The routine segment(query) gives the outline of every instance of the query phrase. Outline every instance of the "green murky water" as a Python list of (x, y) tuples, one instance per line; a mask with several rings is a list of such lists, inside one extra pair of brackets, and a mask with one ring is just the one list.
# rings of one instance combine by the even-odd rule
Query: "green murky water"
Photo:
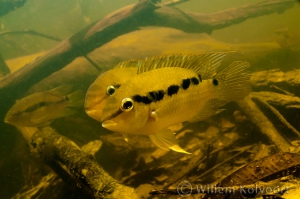
[[(281, 151), (293, 150), (300, 141), (296, 131), (300, 131), (299, 119), (300, 95), (300, 63), (300, 10), (298, 1), (269, 0), (267, 4), (260, 0), (235, 0), (189, 1), (180, 3), (167, 9), (162, 8), (167, 1), (157, 3), (156, 15), (149, 13), (131, 18), (132, 24), (139, 23), (138, 28), (128, 31), (131, 21), (118, 24), (112, 33), (103, 36), (105, 42), (101, 45), (101, 38), (87, 44), (77, 42), (81, 36), (71, 37), (80, 31), (90, 28), (92, 24), (108, 16), (114, 11), (138, 2), (131, 0), (76, 0), (72, 1), (50, 0), (27, 0), (23, 5), (12, 4), (17, 1), (0, 0), (0, 6), (3, 5), (0, 18), (0, 54), (3, 59), (0, 63), (0, 91), (6, 85), (12, 75), (7, 73), (6, 65), (12, 74), (16, 73), (39, 57), (48, 56), (50, 50), (61, 44), (62, 40), (72, 37), (71, 44), (76, 44), (71, 53), (62, 58), (54, 59), (53, 64), (64, 62), (66, 66), (50, 75), (49, 70), (41, 71), (42, 79), (37, 81), (28, 77), (28, 82), (36, 82), (29, 86), (24, 84), (12, 90), (0, 92), (1, 103), (0, 140), (0, 198), (21, 198), (20, 194), (26, 195), (27, 190), (40, 190), (42, 195), (33, 194), (28, 198), (81, 198), (73, 194), (74, 187), (57, 179), (63, 189), (54, 186), (46, 191), (37, 188), (41, 181), (51, 170), (35, 155), (30, 152), (29, 145), (15, 126), (4, 123), (4, 116), (16, 100), (31, 94), (48, 90), (67, 84), (72, 85), (74, 90), (80, 89), (85, 93), (92, 82), (102, 73), (122, 61), (135, 58), (142, 59), (168, 53), (201, 53), (235, 51), (224, 60), (223, 66), (235, 60), (248, 61), (251, 65), (250, 69), (253, 73), (251, 80), (253, 95), (252, 99), (260, 111), (275, 129), (269, 134), (265, 132), (270, 128), (264, 124), (258, 124), (254, 119), (258, 115), (250, 116), (242, 105), (234, 102), (225, 105), (224, 111), (208, 120), (195, 123), (183, 123), (173, 127), (180, 145), (194, 155), (190, 156), (162, 150), (155, 147), (146, 136), (129, 135), (129, 143), (125, 142), (121, 134), (111, 132), (103, 128), (99, 122), (89, 117), (85, 112), (83, 106), (76, 106), (74, 114), (54, 119), (50, 124), (56, 131), (72, 140), (81, 147), (93, 140), (102, 140), (102, 146), (95, 156), (98, 163), (113, 177), (125, 185), (134, 187), (142, 198), (147, 198), (149, 190), (167, 188), (170, 184), (174, 187), (183, 180), (196, 184), (211, 184), (219, 181), (241, 166), (253, 160)], [(277, 142), (270, 138), (274, 132), (284, 139), (291, 148), (285, 150), (279, 147)], [(219, 151), (207, 157), (205, 161), (200, 159), (214, 150)], [(229, 159), (236, 154), (234, 151), (244, 151), (237, 158)], [(154, 18), (160, 13), (169, 13), (160, 18)], [(178, 197), (163, 195), (158, 198), (174, 198)], [(244, 150), (244, 146), (251, 146), (251, 149)], [(204, 27), (200, 22), (208, 22)], [(208, 170), (216, 165), (213, 171)], [(8, 12), (9, 7), (15, 9)], [(92, 62), (82, 56), (87, 56)], [(268, 106), (260, 101), (267, 102)]]

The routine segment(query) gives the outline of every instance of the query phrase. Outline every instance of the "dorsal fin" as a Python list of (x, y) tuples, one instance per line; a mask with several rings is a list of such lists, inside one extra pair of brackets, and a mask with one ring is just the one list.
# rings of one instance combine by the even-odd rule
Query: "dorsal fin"
[(72, 92), (73, 86), (74, 85), (70, 85), (69, 84), (65, 85), (62, 85), (50, 90), (46, 91), (47, 92), (53, 95), (62, 96), (66, 96)]
[(144, 61), (143, 60), (135, 59), (130, 59), (132, 60), (123, 61), (117, 64), (114, 68), (133, 68), (140, 67), (143, 63)]
[(195, 54), (187, 54), (183, 53), (177, 54), (162, 55), (153, 57), (146, 60), (142, 66), (138, 68), (138, 74), (152, 70), (160, 68), (169, 67), (177, 67), (184, 68), (192, 70), (198, 74), (202, 76), (203, 79), (207, 79), (212, 78), (212, 77), (216, 71), (216, 70), (220, 65), (223, 59), (229, 52), (221, 52), (217, 53)]

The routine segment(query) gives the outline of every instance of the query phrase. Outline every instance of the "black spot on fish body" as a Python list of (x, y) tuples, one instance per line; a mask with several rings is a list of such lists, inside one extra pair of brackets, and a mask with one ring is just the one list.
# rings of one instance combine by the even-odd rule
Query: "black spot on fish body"
[(179, 86), (177, 85), (171, 85), (170, 87), (169, 85), (167, 92), (169, 96), (172, 96), (173, 94), (177, 94), (177, 93), (179, 90)]
[(191, 77), (191, 81), (194, 85), (198, 85), (199, 84), (199, 80), (195, 77), (193, 77), (192, 79)]
[(164, 91), (162, 90), (158, 90), (160, 91), (153, 91), (149, 92), (149, 95), (150, 97), (154, 102), (162, 100), (164, 96)]
[(215, 86), (219, 85), (218, 84), (218, 80), (217, 79), (213, 79), (213, 81), (212, 81)]
[(40, 102), (39, 105), (41, 107), (46, 105), (46, 102)]
[(115, 88), (120, 88), (121, 85), (119, 84), (113, 85)]
[(140, 103), (149, 104), (153, 101), (150, 99), (146, 96), (134, 95), (132, 99), (137, 102)]
[(140, 102), (142, 102), (142, 96), (138, 95), (134, 95), (136, 96), (133, 96), (133, 100), (139, 103)]
[(67, 95), (65, 98), (66, 101), (69, 101), (69, 97)]
[(182, 87), (185, 91), (190, 85), (191, 79), (190, 81), (189, 77), (188, 79), (183, 79), (182, 82)]
[(30, 106), (24, 110), (24, 112), (28, 112), (26, 113), (31, 112), (32, 112), (40, 108), (40, 103), (36, 104), (32, 104), (34, 105)]

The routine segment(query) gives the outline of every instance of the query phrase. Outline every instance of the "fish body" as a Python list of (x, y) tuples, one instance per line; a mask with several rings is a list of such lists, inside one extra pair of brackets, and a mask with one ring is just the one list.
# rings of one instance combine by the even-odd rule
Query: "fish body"
[(185, 151), (178, 146), (174, 137), (174, 133), (166, 129), (171, 125), (186, 121), (194, 122), (205, 119), (219, 112), (218, 108), (228, 102), (241, 99), (248, 95), (250, 91), (250, 73), (246, 70), (250, 65), (246, 62), (234, 62), (215, 75), (215, 68), (210, 65), (204, 66), (194, 66), (187, 69), (183, 67), (171, 67), (165, 63), (165, 58), (162, 63), (160, 59), (155, 61), (157, 65), (164, 65), (161, 67), (156, 67), (148, 70), (144, 68), (142, 72), (125, 82), (107, 101), (103, 110), (101, 119), (104, 127), (110, 130), (122, 133), (145, 134), (149, 135), (153, 143), (162, 148), (185, 153)]
[[(192, 54), (188, 54), (180, 53), (182, 54), (161, 55), (150, 58), (146, 60), (133, 59), (126, 61), (121, 62), (114, 67), (114, 68), (103, 73), (91, 84), (86, 94), (85, 103), (84, 107), (87, 114), (94, 119), (98, 121), (101, 121), (102, 112), (105, 104), (108, 98), (124, 83), (128, 80), (147, 69), (152, 68), (150, 69), (165, 67), (172, 67), (191, 68), (195, 63), (204, 67), (209, 67), (212, 69), (204, 71), (198, 68), (200, 73), (211, 72), (219, 65), (222, 60), (228, 53), (221, 53)], [(165, 64), (156, 64), (159, 62)], [(202, 76), (205, 77), (205, 74)]]
[(29, 127), (36, 127), (43, 126), (48, 124), (55, 119), (61, 117), (67, 116), (75, 113), (76, 112), (70, 108), (82, 105), (84, 97), (83, 92), (80, 90), (67, 95), (63, 95), (60, 91), (70, 91), (69, 87), (61, 87), (49, 91), (39, 92), (35, 93), (25, 97), (17, 101), (7, 113), (5, 118), (5, 122), (16, 126)]
[[(104, 126), (111, 130), (124, 133), (141, 134), (155, 134), (157, 130), (160, 130), (168, 126), (182, 122), (182, 118), (189, 118), (196, 114), (198, 109), (209, 99), (214, 97), (214, 92), (209, 92), (212, 86), (208, 84), (208, 80), (202, 81), (202, 85), (199, 89), (195, 84), (190, 83), (188, 93), (182, 86), (183, 79), (195, 78), (200, 83), (198, 75), (191, 70), (180, 68), (161, 68), (137, 75), (135, 78), (131, 79), (120, 87), (116, 93), (108, 99), (106, 106), (102, 115)], [(134, 106), (134, 110), (126, 112), (122, 112), (119, 110), (120, 102), (125, 98), (129, 98), (133, 99)], [(118, 121), (118, 125), (106, 126), (106, 118), (110, 118), (116, 111), (112, 110), (117, 110), (120, 115), (120, 121)], [(158, 96), (156, 100), (152, 98), (150, 92), (152, 92)], [(200, 102), (199, 98), (200, 94), (202, 96)], [(147, 124), (146, 128), (140, 129)], [(144, 100), (138, 98), (145, 98)]]

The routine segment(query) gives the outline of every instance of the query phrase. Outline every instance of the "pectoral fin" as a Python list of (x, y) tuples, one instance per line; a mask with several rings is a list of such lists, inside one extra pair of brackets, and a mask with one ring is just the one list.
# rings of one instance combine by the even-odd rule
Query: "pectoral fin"
[(47, 119), (47, 115), (45, 114), (44, 116), (35, 118), (31, 118), (30, 121), (34, 124), (41, 124), (48, 123)]
[(201, 110), (194, 116), (190, 119), (187, 121), (192, 123), (193, 122), (202, 121), (206, 119), (223, 111), (225, 109), (219, 109), (217, 108), (227, 103), (224, 101), (219, 100), (215, 99), (214, 99), (207, 101)]
[(182, 153), (190, 154), (192, 153), (187, 152), (179, 146), (174, 134), (173, 131), (169, 130), (170, 129), (166, 129), (158, 133), (151, 135), (149, 135), (149, 137), (153, 144), (157, 145), (156, 146), (165, 150), (170, 150), (170, 149), (174, 151)]
[(125, 141), (128, 142), (128, 139), (127, 134), (123, 133), (122, 133)]

